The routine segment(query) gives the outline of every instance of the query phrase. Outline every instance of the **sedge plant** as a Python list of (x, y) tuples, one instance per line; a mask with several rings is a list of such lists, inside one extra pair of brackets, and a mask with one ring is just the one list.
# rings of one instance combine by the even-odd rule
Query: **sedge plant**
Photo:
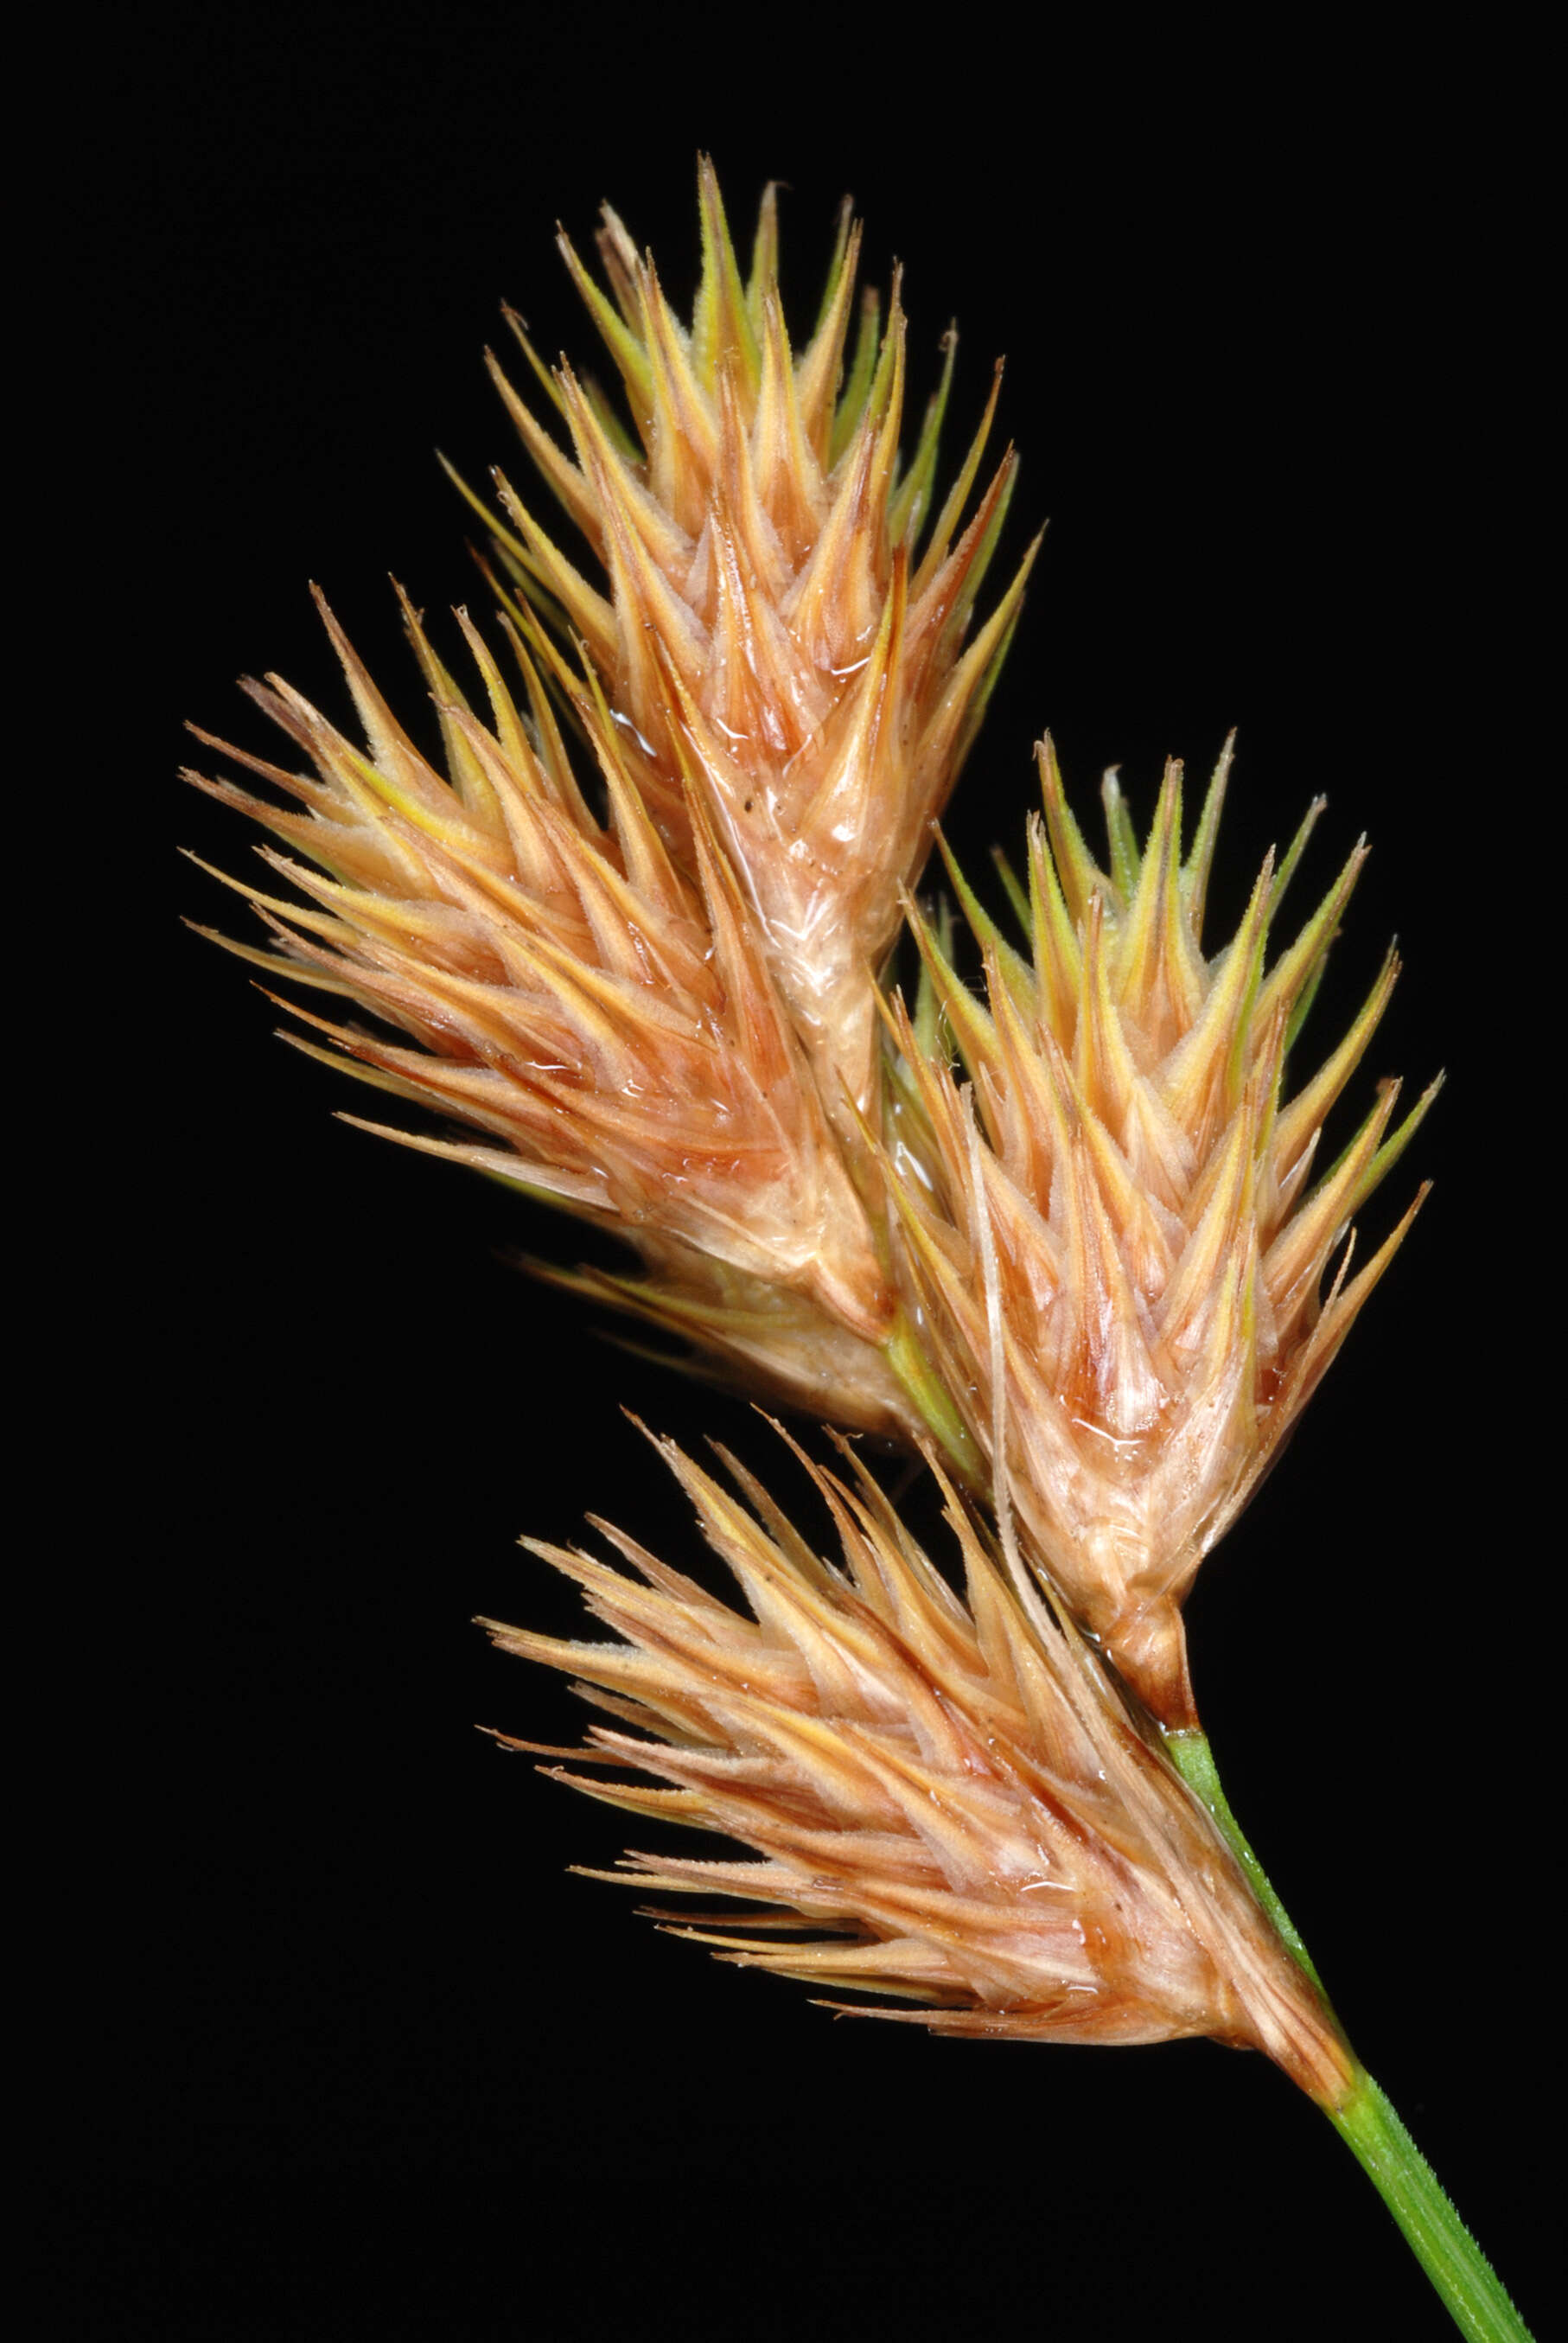
[[(1223, 1797), (1189, 1670), (1181, 1606), (1201, 1563), (1260, 1483), (1404, 1237), (1424, 1191), (1364, 1260), (1353, 1220), (1407, 1147), (1437, 1087), (1403, 1110), (1385, 1082), (1335, 1162), (1320, 1161), (1324, 1121), (1357, 1076), (1399, 971), (1392, 953), (1352, 1028), (1299, 1086), (1285, 1070), (1365, 857), (1361, 844), (1302, 918), (1288, 903), (1321, 803), (1260, 873), (1235, 935), (1212, 938), (1204, 913), (1231, 760), (1229, 744), (1194, 805), (1173, 762), (1141, 838), (1112, 777), (1103, 785), (1104, 849), (1091, 847), (1047, 739), (1005, 925), (990, 915), (943, 845), (948, 892), (916, 900), (942, 813), (1017, 625), (1033, 551), (996, 574), (1017, 459), (991, 446), (1000, 375), (950, 476), (939, 463), (955, 342), (917, 433), (905, 432), (905, 312), (858, 286), (859, 228), (845, 207), (814, 327), (793, 339), (780, 306), (773, 190), (742, 269), (710, 166), (699, 166), (700, 286), (688, 323), (617, 215), (605, 208), (595, 271), (560, 238), (615, 380), (543, 361), (509, 312), (515, 357), (489, 365), (537, 481), (461, 492), (486, 519), (490, 620), (460, 610), (445, 649), (402, 607), (445, 747), (442, 771), (408, 738), (323, 601), (357, 719), (350, 735), (278, 678), (247, 688), (304, 761), (286, 765), (197, 736), (263, 785), (188, 777), (264, 828), (266, 879), (235, 885), (264, 923), (261, 941), (218, 940), (291, 988), (292, 1039), (389, 1101), (365, 1127), (512, 1185), (623, 1240), (628, 1267), (540, 1272), (672, 1337), (691, 1363), (833, 1429), (831, 1469), (789, 1443), (834, 1523), (836, 1551), (819, 1554), (776, 1496), (722, 1450), (722, 1478), (658, 1443), (738, 1589), (731, 1604), (603, 1523), (613, 1562), (539, 1545), (612, 1636), (566, 1642), (487, 1621), (499, 1645), (567, 1673), (600, 1712), (580, 1751), (543, 1751), (562, 1778), (644, 1819), (695, 1825), (732, 1849), (714, 1861), (636, 1851), (614, 1876), (707, 1906), (678, 1925), (724, 1959), (811, 1980), (837, 2005), (960, 2035), (1126, 2044), (1201, 2035), (1264, 2051), (1322, 2107), (1361, 2159), (1465, 2335), (1524, 2335), (1503, 2289), (1360, 2059)], [(874, 1433), (920, 1456), (939, 1487), (957, 1581), (930, 1558), (849, 1440)]]

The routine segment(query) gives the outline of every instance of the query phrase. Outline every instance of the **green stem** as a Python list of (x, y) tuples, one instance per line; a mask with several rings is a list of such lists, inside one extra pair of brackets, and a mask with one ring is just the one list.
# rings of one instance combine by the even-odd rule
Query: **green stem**
[[(1384, 2092), (1358, 2062), (1355, 2079), (1342, 2103), (1323, 2109), (1371, 2178), (1462, 2333), (1474, 2343), (1531, 2343), (1529, 2333), (1486, 2258), (1471, 2235)], [(1329, 2006), (1320, 1978), (1301, 1938), (1237, 1822), (1222, 1790), (1206, 1735), (1197, 1728), (1166, 1734), (1166, 1745), (1174, 1765), (1216, 1822), (1282, 1939)]]
[(985, 1463), (944, 1384), (926, 1356), (914, 1323), (901, 1308), (882, 1350), (889, 1364), (964, 1484), (973, 1490), (986, 1487)]
[(1462, 2333), (1475, 2343), (1530, 2343), (1529, 2332), (1483, 2253), (1474, 2241), (1405, 2126), (1378, 2084), (1363, 2071), (1343, 2106), (1325, 2111), (1377, 2188)]
[(1327, 2003), (1328, 1998), (1317, 1971), (1300, 1936), (1235, 1818), (1221, 1784), (1208, 1736), (1200, 1727), (1168, 1732), (1164, 1736), (1167, 1751), (1179, 1773), (1211, 1814), (1233, 1851), (1258, 1899), (1288, 1948)]

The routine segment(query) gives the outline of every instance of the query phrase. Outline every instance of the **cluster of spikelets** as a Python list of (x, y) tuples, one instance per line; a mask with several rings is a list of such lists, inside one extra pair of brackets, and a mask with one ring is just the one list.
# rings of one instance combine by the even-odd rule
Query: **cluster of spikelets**
[[(642, 1273), (572, 1279), (822, 1417), (942, 1448), (970, 1503), (994, 1507), (1008, 1583), (957, 1510), (971, 1607), (957, 1605), (871, 1491), (823, 1483), (845, 1537), (847, 1578), (815, 1560), (770, 1508), (767, 1538), (687, 1464), (678, 1467), (758, 1614), (755, 1628), (624, 1544), (653, 1592), (571, 1563), (625, 1647), (511, 1643), (626, 1694), (668, 1745), (599, 1741), (677, 1786), (614, 1794), (745, 1839), (764, 1859), (704, 1875), (853, 1934), (849, 1946), (745, 1957), (931, 1999), (941, 2025), (1099, 2036), (1205, 2030), (1282, 2048), (1245, 1897), (1151, 1734), (1193, 1722), (1179, 1607), (1198, 1563), (1255, 1486), (1408, 1226), (1322, 1292), (1353, 1214), (1404, 1144), (1389, 1087), (1338, 1163), (1310, 1185), (1322, 1124), (1360, 1061), (1391, 991), (1393, 962), (1323, 1070), (1287, 1100), (1282, 1070), (1362, 861), (1360, 848), (1304, 930), (1270, 962), (1271, 921), (1312, 827), (1260, 880), (1236, 938), (1207, 954), (1201, 924), (1228, 757), (1183, 856), (1180, 770), (1171, 769), (1144, 848), (1109, 783), (1110, 870), (1091, 860), (1043, 750), (1044, 821), (1031, 824), (1018, 950), (952, 873), (984, 963), (983, 1001), (954, 971), (950, 920), (918, 913), (910, 894), (1017, 617), (1029, 558), (985, 618), (976, 608), (1015, 474), (1010, 451), (975, 499), (996, 392), (949, 493), (934, 496), (953, 338), (912, 459), (900, 466), (905, 327), (896, 284), (885, 327), (869, 298), (849, 354), (859, 233), (844, 216), (817, 328), (796, 356), (779, 308), (771, 191), (743, 279), (708, 166), (701, 169), (702, 286), (688, 328), (610, 212), (598, 242), (609, 294), (562, 247), (618, 371), (633, 431), (593, 383), (525, 349), (566, 436), (552, 435), (495, 369), (528, 449), (603, 573), (593, 584), (502, 479), (493, 578), (512, 680), (465, 611), (457, 618), (483, 691), (481, 713), (404, 609), (444, 737), (445, 776), (407, 739), (327, 613), (365, 738), (361, 747), (280, 680), (250, 689), (310, 762), (300, 773), (233, 749), (285, 802), (201, 779), (294, 852), (263, 851), (290, 895), (243, 887), (272, 932), (247, 958), (347, 1004), (347, 1019), (307, 1015), (304, 1047), (461, 1132), (390, 1134), (512, 1182), (625, 1238)], [(922, 968), (913, 1011), (879, 980), (906, 917)], [(1087, 1657), (1071, 1619), (1096, 1638), (1119, 1688)]]
[[(896, 1316), (870, 1211), (851, 1176), (861, 1121), (877, 1119), (881, 1061), (875, 980), (1017, 615), (1027, 563), (971, 641), (965, 639), (1016, 469), (1009, 454), (962, 528), (996, 401), (929, 529), (946, 374), (907, 472), (898, 470), (906, 330), (896, 287), (881, 338), (875, 298), (861, 303), (857, 352), (840, 392), (859, 233), (845, 215), (816, 333), (793, 358), (779, 308), (771, 190), (743, 287), (710, 169), (700, 176), (705, 269), (692, 328), (682, 328), (613, 214), (598, 240), (618, 310), (562, 246), (618, 365), (643, 444), (635, 450), (604, 400), (569, 370), (538, 370), (569, 431), (575, 464), (496, 372), (538, 467), (607, 571), (608, 598), (583, 578), (503, 478), (498, 554), (528, 599), (501, 595), (527, 715), (474, 626), (460, 618), (489, 707), (485, 724), (406, 614), (443, 726), (447, 780), (409, 742), (334, 626), (369, 753), (277, 679), (252, 693), (310, 757), (315, 774), (297, 776), (215, 741), (304, 808), (289, 811), (193, 775), (321, 867), (274, 864), (312, 900), (308, 912), (246, 889), (278, 936), (263, 965), (347, 997), (417, 1044), (325, 1027), (381, 1086), (475, 1126), (498, 1144), (451, 1151), (612, 1225), (645, 1255), (634, 1306), (733, 1354), (787, 1393), (865, 1426), (908, 1430), (912, 1412), (877, 1353)], [(557, 707), (588, 749), (606, 818), (592, 810), (568, 761)]]

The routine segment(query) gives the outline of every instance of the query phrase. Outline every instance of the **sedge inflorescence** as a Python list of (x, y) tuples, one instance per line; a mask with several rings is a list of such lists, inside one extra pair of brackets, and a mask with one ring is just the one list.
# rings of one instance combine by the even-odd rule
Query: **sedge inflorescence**
[[(1256, 2043), (1329, 2092), (1338, 2041), (1299, 1969), (1276, 1961), (1244, 1880), (1162, 1753), (1158, 1731), (1195, 1722), (1179, 1609), (1200, 1560), (1256, 1486), (1410, 1223), (1349, 1275), (1349, 1223), (1410, 1137), (1388, 1087), (1338, 1162), (1314, 1179), (1320, 1134), (1387, 1004), (1394, 962), (1323, 1069), (1290, 1092), (1284, 1067), (1362, 861), (1360, 847), (1300, 934), (1271, 958), (1271, 930), (1313, 817), (1218, 950), (1202, 928), (1229, 750), (1185, 844), (1180, 768), (1169, 769), (1144, 842), (1108, 784), (1109, 868), (1090, 854), (1047, 745), (1012, 941), (952, 870), (983, 973), (978, 993), (958, 971), (951, 919), (911, 896), (1016, 622), (1032, 548), (988, 609), (982, 596), (1017, 470), (1010, 450), (982, 478), (997, 388), (949, 486), (938, 462), (956, 341), (909, 459), (901, 455), (907, 329), (897, 279), (886, 312), (855, 289), (860, 232), (844, 213), (816, 328), (797, 348), (782, 317), (771, 189), (742, 274), (710, 167), (702, 165), (702, 282), (688, 325), (613, 212), (598, 237), (604, 285), (561, 246), (619, 377), (621, 407), (567, 362), (549, 369), (512, 320), (554, 427), (491, 366), (528, 451), (587, 550), (574, 559), (504, 478), (488, 562), (498, 631), (457, 616), (477, 687), (464, 688), (403, 605), (444, 741), (444, 773), (411, 741), (324, 605), (364, 738), (356, 740), (278, 678), (250, 689), (309, 769), (228, 749), (270, 792), (191, 776), (269, 830), (267, 884), (242, 888), (271, 932), (244, 955), (341, 1007), (301, 1017), (300, 1045), (438, 1121), (389, 1135), (508, 1181), (625, 1240), (638, 1272), (548, 1272), (653, 1322), (770, 1396), (944, 1455), (968, 1599), (951, 1594), (869, 1481), (817, 1476), (844, 1544), (841, 1566), (821, 1562), (754, 1487), (761, 1526), (682, 1458), (671, 1458), (753, 1611), (749, 1622), (618, 1537), (641, 1584), (553, 1551), (624, 1643), (566, 1646), (506, 1630), (507, 1645), (571, 1670), (636, 1729), (593, 1745), (665, 1786), (600, 1793), (739, 1838), (756, 1858), (709, 1867), (638, 1859), (664, 1883), (770, 1900), (829, 1936), (802, 1949), (724, 1940), (732, 1957), (925, 2001), (948, 2029), (1131, 2040), (1198, 2030)], [(906, 924), (920, 971), (909, 1004), (884, 974)]]

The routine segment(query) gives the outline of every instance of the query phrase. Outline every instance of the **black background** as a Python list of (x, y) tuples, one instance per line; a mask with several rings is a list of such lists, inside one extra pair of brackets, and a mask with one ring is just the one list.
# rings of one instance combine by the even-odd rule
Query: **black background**
[(1503, 102), (1487, 76), (1299, 47), (1100, 55), (950, 25), (926, 48), (869, 10), (817, 18), (759, 11), (140, 12), (110, 70), (106, 129), (78, 176), (90, 450), (113, 458), (82, 553), (105, 664), (65, 683), (66, 716), (113, 715), (114, 757), (82, 784), (128, 818), (106, 1000), (112, 1168), (87, 1172), (89, 1301), (70, 1332), (62, 1568), (79, 1662), (61, 1755), (65, 2004), (38, 2149), (59, 2331), (166, 2338), (1051, 2335), (1441, 2336), (1448, 2328), (1372, 2192), (1322, 2121), (1264, 2062), (1196, 2045), (1127, 2053), (963, 2046), (828, 2016), (798, 1987), (718, 1968), (564, 1865), (613, 1861), (622, 1828), (477, 1735), (475, 1723), (573, 1739), (581, 1717), (561, 1684), (487, 1651), (476, 1612), (571, 1631), (573, 1598), (513, 1542), (572, 1535), (590, 1505), (689, 1562), (690, 1527), (618, 1403), (693, 1442), (713, 1430), (787, 1483), (757, 1419), (609, 1347), (573, 1308), (501, 1265), (508, 1247), (572, 1254), (570, 1230), (332, 1121), (347, 1088), (280, 1047), (241, 967), (172, 925), (237, 914), (173, 843), (233, 868), (249, 850), (240, 824), (169, 784), (184, 716), (269, 749), (230, 679), (274, 667), (336, 712), (344, 702), (304, 588), (317, 577), (397, 705), (419, 709), (386, 575), (433, 613), (485, 594), (462, 549), (468, 525), (429, 455), (527, 471), (478, 361), (509, 297), (547, 350), (589, 342), (550, 240), (558, 216), (584, 244), (608, 195), (684, 301), (694, 281), (694, 153), (711, 147), (740, 227), (767, 176), (785, 180), (786, 293), (809, 319), (839, 194), (858, 196), (874, 274), (904, 258), (918, 399), (950, 314), (962, 322), (955, 441), (1005, 349), (1004, 428), (1025, 450), (1010, 544), (1051, 520), (1020, 635), (950, 826), (970, 859), (1022, 830), (1034, 735), (1049, 721), (1081, 805), (1113, 760), (1143, 815), (1168, 749), (1205, 771), (1229, 723), (1241, 728), (1219, 916), (1319, 789), (1332, 799), (1307, 875), (1321, 889), (1363, 826), (1376, 849), (1310, 1032), (1326, 1046), (1399, 930), (1408, 972), (1366, 1073), (1452, 1071), (1446, 1098), (1368, 1221), (1374, 1236), (1427, 1173), (1435, 1197), (1264, 1494), (1205, 1570), (1190, 1612), (1197, 1684), (1233, 1799), (1330, 1980), (1349, 2028), (1530, 2311), (1540, 2308), (1547, 2200), (1526, 2126), (1548, 1946), (1536, 1910), (1545, 1683), (1529, 1635), (1541, 1564), (1523, 1497), (1543, 1440), (1519, 1367), (1540, 1298), (1519, 1179), (1533, 1133), (1503, 956), (1502, 792), (1529, 756), (1507, 718), (1515, 655), (1496, 621), (1511, 327), (1496, 260), (1505, 186), (1476, 214), (1475, 139)]

